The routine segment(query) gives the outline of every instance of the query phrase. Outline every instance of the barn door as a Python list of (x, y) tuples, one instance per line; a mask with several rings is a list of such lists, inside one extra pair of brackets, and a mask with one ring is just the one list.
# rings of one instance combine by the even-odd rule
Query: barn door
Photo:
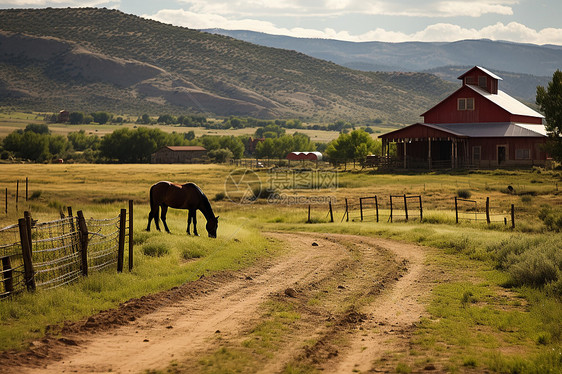
[(497, 155), (498, 165), (505, 163), (506, 159), (506, 146), (498, 146), (497, 149)]

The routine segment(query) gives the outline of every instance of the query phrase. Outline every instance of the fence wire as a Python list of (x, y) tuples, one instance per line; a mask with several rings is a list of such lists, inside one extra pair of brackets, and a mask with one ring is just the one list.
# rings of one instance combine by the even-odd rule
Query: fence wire
[(23, 259), (19, 234), (19, 229), (18, 225), (13, 225), (0, 229), (0, 256), (1, 260), (0, 289), (0, 298), (7, 297), (10, 293), (8, 289), (12, 289), (15, 291), (22, 291), (25, 287), (23, 265)]
[[(378, 222), (382, 222), (419, 221), (426, 218), (426, 213), (424, 209), (423, 198), (418, 195), (406, 196), (407, 204), (407, 216), (404, 195), (392, 195), (392, 210), (388, 194), (384, 196), (377, 196), (377, 199), (373, 196), (349, 199), (340, 199), (336, 202), (331, 203), (333, 222), (344, 222), (348, 221), (355, 222)], [(489, 217), (486, 213), (486, 202), (479, 203), (472, 200), (457, 199), (457, 211), (453, 200), (451, 200), (451, 210), (443, 209), (438, 211), (447, 213), (450, 220), (455, 220), (455, 213), (457, 212), (459, 221), (487, 222), (508, 224), (510, 213), (497, 206), (489, 206)], [(316, 219), (331, 220), (329, 204), (311, 204), (311, 222)], [(436, 212), (436, 210), (429, 210), (429, 216)]]
[[(76, 217), (70, 217), (44, 223), (34, 223), (31, 228), (31, 241), (32, 261), (36, 288), (45, 289), (56, 288), (73, 282), (80, 278), (83, 272), (82, 261), (81, 236), (78, 229), (78, 221)], [(91, 218), (85, 221), (88, 231), (87, 261), (89, 273), (100, 271), (117, 264), (118, 256), (120, 215), (107, 219), (95, 219)], [(26, 289), (21, 241), (18, 225), (13, 225), (0, 230), (0, 298), (22, 291)], [(125, 235), (126, 241), (129, 235)]]
[(88, 266), (91, 271), (99, 271), (117, 263), (118, 249), (119, 223), (120, 216), (108, 219), (95, 219), (91, 218), (86, 221), (89, 233), (88, 256)]

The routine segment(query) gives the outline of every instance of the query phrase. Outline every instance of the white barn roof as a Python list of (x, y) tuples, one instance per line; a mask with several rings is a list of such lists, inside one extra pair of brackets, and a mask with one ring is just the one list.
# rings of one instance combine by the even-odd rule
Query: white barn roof
[(533, 117), (544, 118), (544, 116), (520, 102), (504, 92), (499, 89), (497, 94), (492, 94), (485, 90), (484, 90), (477, 86), (471, 85), (465, 85), (487, 99), (505, 110), (510, 113), (514, 115), (531, 116)]

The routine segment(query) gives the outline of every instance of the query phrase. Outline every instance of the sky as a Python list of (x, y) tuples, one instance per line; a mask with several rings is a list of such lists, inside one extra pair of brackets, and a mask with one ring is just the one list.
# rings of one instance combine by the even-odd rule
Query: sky
[(272, 34), (299, 37), (324, 38), (358, 42), (363, 41), (402, 42), (410, 41), (445, 42), (466, 39), (486, 39), (538, 44), (551, 44), (562, 45), (562, 0), (334, 0), (119, 0), (0, 0), (0, 8), (88, 7), (106, 7), (166, 23), (196, 29), (219, 28), (233, 30), (250, 30)]

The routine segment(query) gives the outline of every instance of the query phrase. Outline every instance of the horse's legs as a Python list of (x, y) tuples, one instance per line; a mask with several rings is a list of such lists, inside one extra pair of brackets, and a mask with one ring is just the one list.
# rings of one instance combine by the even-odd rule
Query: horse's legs
[(166, 231), (166, 232), (170, 233), (170, 231), (167, 225), (166, 220), (166, 215), (168, 207), (166, 207), (168, 206), (163, 204), (162, 206), (161, 217), (164, 227)]
[(187, 231), (186, 229), (187, 235), (190, 235), (190, 227), (192, 219), (192, 217), (191, 210), (188, 210), (187, 227)]
[(189, 213), (193, 221), (193, 228), (194, 236), (199, 236), (197, 232), (196, 224), (197, 226), (196, 213), (197, 212), (195, 209), (191, 211), (189, 211)]
[(154, 211), (151, 207), (151, 211), (149, 213), (148, 220), (148, 224), (146, 230), (146, 231), (150, 231), (150, 228), (152, 220), (154, 219), (154, 222), (157, 230), (160, 231), (158, 217), (158, 207), (157, 205), (155, 210)]

